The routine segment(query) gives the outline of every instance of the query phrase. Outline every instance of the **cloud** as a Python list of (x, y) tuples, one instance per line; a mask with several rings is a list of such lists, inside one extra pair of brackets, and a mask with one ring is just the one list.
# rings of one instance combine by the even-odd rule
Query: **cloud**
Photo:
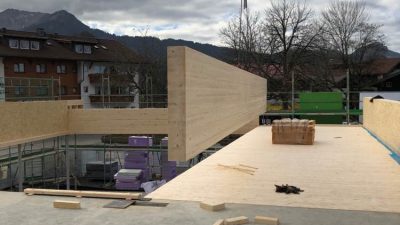
[[(147, 34), (157, 36), (161, 38), (177, 38), (222, 45), (219, 33), (220, 30), (232, 16), (238, 13), (240, 8), (240, 0), (232, 0), (140, 0), (54, 0), (0, 0), (0, 9), (13, 8), (32, 11), (51, 12), (57, 11), (63, 9), (72, 13), (85, 23), (92, 27), (99, 28), (111, 33), (131, 35), (139, 35), (147, 30)], [(371, 14), (371, 22), (383, 25), (382, 30), (386, 35), (387, 45), (392, 49), (400, 52), (400, 42), (397, 37), (400, 35), (400, 14), (398, 14), (400, 7), (397, 0), (366, 0), (367, 9)], [(249, 8), (253, 11), (259, 11), (263, 12), (265, 8), (269, 6), (269, 0), (248, 0)], [(329, 0), (307, 0), (308, 4), (316, 11), (316, 15), (321, 10), (328, 6)]]

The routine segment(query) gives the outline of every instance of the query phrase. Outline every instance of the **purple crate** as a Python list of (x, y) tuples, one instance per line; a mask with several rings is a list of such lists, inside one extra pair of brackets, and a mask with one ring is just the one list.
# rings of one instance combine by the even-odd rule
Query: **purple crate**
[(161, 142), (161, 146), (167, 147), (168, 145), (168, 137), (166, 137), (162, 139)]
[(147, 151), (129, 151), (125, 153), (125, 159), (146, 159), (148, 158), (148, 154)]
[(152, 146), (153, 142), (151, 137), (143, 136), (130, 136), (128, 140), (128, 142), (129, 146), (142, 147), (147, 147)]
[(139, 176), (135, 177), (131, 176), (127, 176), (121, 175), (118, 173), (114, 175), (114, 179), (121, 182), (133, 182), (137, 180), (141, 180), (143, 177), (144, 176), (143, 171), (142, 171)]
[(147, 162), (143, 163), (132, 162), (130, 161), (125, 161), (124, 166), (125, 169), (144, 169), (148, 168), (148, 164)]
[(117, 180), (115, 186), (117, 190), (139, 190), (141, 185), (141, 181), (138, 180), (133, 182), (122, 182)]

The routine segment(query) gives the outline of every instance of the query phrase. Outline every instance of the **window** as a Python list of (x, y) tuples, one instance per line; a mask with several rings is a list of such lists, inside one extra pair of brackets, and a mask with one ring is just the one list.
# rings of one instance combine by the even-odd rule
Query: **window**
[(60, 74), (65, 74), (66, 72), (66, 66), (64, 65), (57, 65), (57, 73)]
[(67, 95), (67, 87), (65, 86), (61, 86), (61, 95)]
[(17, 63), (15, 64), (14, 65), (14, 72), (17, 73), (21, 73), (25, 72), (24, 68), (24, 64), (22, 63)]
[(10, 48), (17, 49), (19, 48), (19, 41), (15, 39), (11, 39), (10, 38), (9, 43)]
[(39, 73), (45, 73), (46, 71), (46, 65), (44, 64), (37, 64), (36, 67), (36, 72)]
[(31, 50), (39, 50), (40, 48), (39, 42), (37, 41), (32, 41), (31, 40), (30, 45)]
[(84, 93), (88, 93), (88, 86), (84, 86), (84, 87), (83, 90), (84, 88)]
[(392, 87), (392, 82), (386, 82), (385, 86), (386, 84), (386, 87)]
[(49, 94), (48, 87), (44, 86), (42, 87), (37, 87), (36, 92), (37, 96), (48, 96)]
[(15, 89), (15, 95), (17, 96), (21, 96), (25, 95), (25, 87), (20, 86), (16, 86)]
[(20, 49), (30, 49), (30, 42), (27, 40), (20, 40)]
[(89, 66), (86, 64), (84, 64), (84, 68), (83, 69), (85, 74), (88, 73), (89, 69)]
[(84, 48), (84, 53), (87, 54), (91, 54), (92, 50), (90, 45), (85, 45)]
[(83, 53), (83, 45), (79, 44), (76, 44), (75, 47), (75, 52), (78, 53)]
[(106, 66), (102, 65), (95, 65), (93, 69), (94, 71), (94, 73), (98, 73), (102, 74), (100, 73), (105, 73), (106, 69)]

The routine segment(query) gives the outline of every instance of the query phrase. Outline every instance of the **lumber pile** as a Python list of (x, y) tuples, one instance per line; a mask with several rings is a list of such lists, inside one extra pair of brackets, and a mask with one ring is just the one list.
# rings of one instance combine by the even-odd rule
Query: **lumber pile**
[(305, 145), (310, 145), (314, 144), (315, 134), (315, 120), (283, 119), (281, 120), (274, 120), (272, 127), (272, 144), (284, 144)]

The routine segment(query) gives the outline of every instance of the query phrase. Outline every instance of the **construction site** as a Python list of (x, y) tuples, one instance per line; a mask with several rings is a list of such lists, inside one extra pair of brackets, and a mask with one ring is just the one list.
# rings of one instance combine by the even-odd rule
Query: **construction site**
[(32, 225), (53, 224), (216, 224), (269, 224), (300, 225), (375, 224), (400, 225), (400, 101), (366, 97), (362, 101), (362, 123), (324, 124), (311, 119), (296, 119), (294, 112), (288, 112), (287, 116), (292, 118), (266, 122), (261, 119), (268, 115), (268, 94), (267, 80), (187, 47), (176, 46), (168, 48), (167, 62), (168, 80), (168, 103), (166, 108), (84, 108), (81, 100), (58, 100), (22, 102), (0, 102), (0, 109), (0, 224), (28, 224)]

